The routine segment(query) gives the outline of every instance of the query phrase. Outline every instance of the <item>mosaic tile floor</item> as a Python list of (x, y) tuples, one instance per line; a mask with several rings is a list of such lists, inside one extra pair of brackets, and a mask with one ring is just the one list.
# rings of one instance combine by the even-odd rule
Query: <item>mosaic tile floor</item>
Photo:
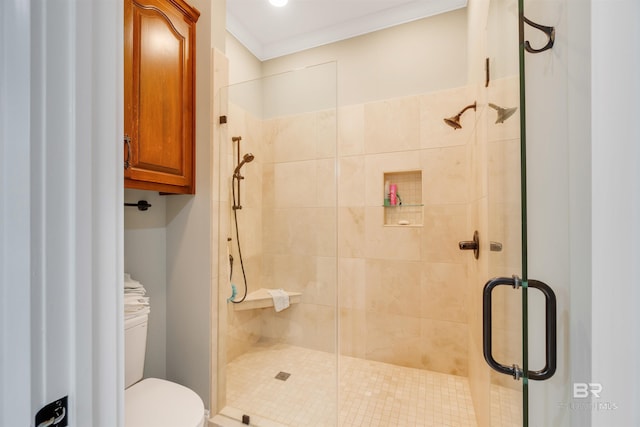
[[(247, 413), (251, 418), (251, 425), (263, 427), (310, 426), (373, 427), (377, 426), (396, 427), (424, 426), (451, 427), (477, 426), (467, 378), (342, 356), (338, 362), (333, 354), (287, 345), (257, 347), (234, 360), (227, 366), (227, 405), (221, 413), (237, 420)], [(340, 370), (339, 396), (335, 395), (337, 362)], [(274, 378), (281, 372), (291, 374), (285, 381)], [(336, 416), (336, 402), (340, 402), (340, 413)]]
[(509, 427), (522, 426), (522, 393), (502, 386), (492, 385), (491, 388), (491, 427)]

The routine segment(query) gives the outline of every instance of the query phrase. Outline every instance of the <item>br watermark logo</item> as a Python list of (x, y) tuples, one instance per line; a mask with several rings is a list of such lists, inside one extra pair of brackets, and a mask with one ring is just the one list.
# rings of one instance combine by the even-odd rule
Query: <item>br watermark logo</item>
[(596, 398), (600, 398), (600, 394), (602, 391), (603, 386), (599, 383), (573, 383), (573, 399), (587, 398), (591, 395)]
[(573, 383), (572, 394), (573, 399), (570, 403), (560, 402), (559, 406), (574, 410), (582, 410), (603, 411), (614, 410), (618, 408), (617, 404), (612, 402), (599, 400), (603, 391), (603, 386), (599, 383), (587, 383), (578, 382)]

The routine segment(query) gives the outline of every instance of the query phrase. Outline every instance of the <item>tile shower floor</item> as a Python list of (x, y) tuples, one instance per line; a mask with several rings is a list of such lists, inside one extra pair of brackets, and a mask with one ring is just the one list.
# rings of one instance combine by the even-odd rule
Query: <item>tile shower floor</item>
[[(336, 358), (334, 354), (281, 344), (256, 347), (227, 364), (227, 405), (220, 414), (238, 420), (245, 414), (251, 416), (251, 425), (263, 427), (302, 426), (336, 426)], [(340, 404), (339, 425), (344, 427), (405, 426), (423, 426), (454, 427), (477, 426), (467, 378), (349, 357), (341, 356), (339, 360), (340, 377), (339, 398)], [(496, 421), (501, 426), (512, 426), (510, 417), (518, 417), (517, 407), (510, 411), (501, 411), (502, 419)], [(499, 399), (491, 399), (495, 404), (508, 401), (508, 396), (502, 396), (510, 391), (495, 389), (491, 393), (502, 393)], [(282, 373), (291, 374), (284, 380), (275, 377)]]

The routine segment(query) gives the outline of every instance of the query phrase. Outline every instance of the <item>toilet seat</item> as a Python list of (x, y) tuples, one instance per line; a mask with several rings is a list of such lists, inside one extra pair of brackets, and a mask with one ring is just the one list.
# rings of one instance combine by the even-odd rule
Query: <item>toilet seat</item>
[(148, 378), (137, 383), (125, 390), (125, 427), (204, 427), (204, 406), (202, 401), (196, 393), (181, 385), (164, 380), (153, 378)]

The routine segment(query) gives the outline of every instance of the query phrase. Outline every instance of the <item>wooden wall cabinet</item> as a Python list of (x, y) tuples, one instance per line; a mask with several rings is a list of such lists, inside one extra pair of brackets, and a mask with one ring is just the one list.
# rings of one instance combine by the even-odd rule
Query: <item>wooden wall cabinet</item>
[(182, 0), (125, 0), (124, 13), (124, 98), (125, 106), (124, 129), (124, 187), (179, 194), (195, 194), (195, 28), (200, 13)]

